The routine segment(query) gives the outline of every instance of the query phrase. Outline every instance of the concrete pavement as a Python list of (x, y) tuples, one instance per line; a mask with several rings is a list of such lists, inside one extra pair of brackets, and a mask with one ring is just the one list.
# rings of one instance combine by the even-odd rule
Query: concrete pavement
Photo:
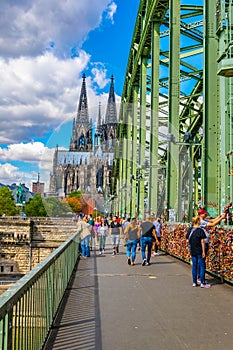
[(113, 257), (111, 253), (111, 246), (107, 245), (105, 256), (100, 256), (94, 250), (90, 258), (80, 260), (78, 267), (74, 274), (72, 282), (66, 292), (64, 299), (47, 343), (44, 349), (81, 350), (124, 350), (128, 349), (139, 350), (155, 349), (166, 350), (181, 350), (185, 349), (196, 350), (233, 350), (233, 286), (221, 284), (219, 280), (207, 275), (208, 282), (213, 286), (209, 289), (202, 289), (198, 287), (192, 287), (191, 266), (164, 254), (156, 257), (152, 257), (150, 266), (141, 266), (141, 254), (137, 251), (136, 266), (128, 266), (124, 246), (120, 247), (120, 254)]

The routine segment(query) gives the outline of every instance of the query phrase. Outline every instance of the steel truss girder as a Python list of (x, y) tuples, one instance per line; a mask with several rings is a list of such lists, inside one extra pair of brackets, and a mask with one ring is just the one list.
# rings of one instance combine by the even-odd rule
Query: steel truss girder
[[(122, 201), (120, 193), (125, 184), (134, 192), (133, 204), (129, 193), (131, 206), (127, 206), (126, 200), (123, 206), (129, 216), (135, 215), (138, 206), (141, 207), (141, 216), (155, 211), (156, 215), (167, 214), (168, 209), (174, 209), (178, 214), (176, 218), (180, 220), (186, 216), (190, 220), (198, 205), (205, 204), (214, 213), (209, 204), (212, 202), (215, 208), (219, 209), (219, 197), (211, 192), (209, 178), (211, 166), (215, 167), (219, 163), (216, 157), (212, 166), (209, 155), (213, 156), (210, 150), (210, 145), (207, 141), (211, 135), (216, 142), (218, 153), (219, 149), (218, 135), (214, 135), (216, 127), (209, 133), (206, 128), (214, 114), (214, 119), (218, 128), (217, 112), (205, 107), (205, 99), (209, 101), (211, 94), (217, 94), (217, 90), (208, 82), (209, 67), (216, 58), (215, 43), (210, 35), (203, 14), (204, 10), (212, 24), (215, 20), (212, 11), (209, 10), (210, 0), (205, 0), (203, 6), (197, 6), (193, 0), (187, 5), (180, 5), (179, 0), (170, 0), (160, 1), (142, 0), (140, 3), (130, 50), (122, 95), (118, 134), (118, 143), (113, 172), (112, 191), (118, 194)], [(145, 205), (142, 209), (143, 199), (150, 201), (150, 188), (153, 196), (155, 192), (157, 197), (152, 207)], [(183, 37), (177, 53), (178, 62), (171, 57), (180, 34)], [(175, 133), (176, 143), (167, 143), (167, 132)], [(167, 47), (164, 27), (168, 27), (169, 40), (173, 42), (173, 46)], [(156, 117), (156, 129), (147, 134)], [(140, 173), (144, 180), (131, 180), (130, 176), (136, 177)], [(153, 64), (156, 52), (159, 52), (157, 67)], [(148, 193), (142, 194), (143, 186), (148, 183)], [(201, 178), (201, 156), (203, 161), (205, 170)], [(132, 104), (131, 113), (127, 112), (125, 105)], [(125, 162), (120, 159), (126, 154), (130, 157)], [(176, 161), (171, 169), (171, 154)], [(143, 156), (140, 142), (145, 142)], [(215, 183), (217, 191), (219, 178), (217, 175)], [(190, 138), (185, 146), (184, 141), (188, 134)], [(130, 114), (135, 115), (133, 124)], [(152, 169), (156, 169), (153, 173), (153, 182), (151, 177)], [(214, 60), (205, 60), (212, 55)], [(154, 188), (154, 182), (158, 186), (156, 192)], [(158, 91), (154, 88), (157, 80)], [(128, 147), (129, 152), (125, 152), (124, 147)], [(136, 150), (130, 158), (134, 146)], [(142, 63), (145, 68), (142, 74)], [(212, 42), (213, 49), (208, 45)], [(217, 77), (212, 81), (217, 83)], [(140, 125), (146, 130), (140, 130)], [(173, 171), (174, 178), (170, 175)], [(206, 45), (204, 49), (204, 38)], [(217, 101), (215, 107), (217, 111)]]

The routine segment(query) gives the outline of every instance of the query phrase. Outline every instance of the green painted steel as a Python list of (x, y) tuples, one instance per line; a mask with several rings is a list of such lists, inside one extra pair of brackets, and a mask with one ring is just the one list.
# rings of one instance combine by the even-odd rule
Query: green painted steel
[[(136, 214), (143, 219), (146, 213), (154, 212), (156, 216), (163, 215), (168, 219), (190, 222), (200, 206), (205, 206), (211, 215), (215, 216), (233, 196), (233, 128), (232, 121), (233, 101), (232, 97), (233, 87), (233, 34), (233, 2), (223, 0), (216, 2), (204, 0), (197, 5), (195, 0), (189, 0), (184, 5), (182, 0), (159, 0), (155, 1), (141, 0), (138, 11), (130, 50), (122, 95), (122, 103), (133, 104), (132, 125), (128, 125), (127, 140), (122, 146), (127, 158), (128, 150), (132, 148), (132, 157), (127, 161), (123, 173), (119, 170), (120, 160), (117, 161), (114, 174), (115, 178), (112, 193), (131, 177), (129, 187), (130, 216)], [(121, 111), (120, 120), (124, 118)], [(137, 175), (144, 176), (140, 180)]]
[(18, 281), (3, 294), (1, 295), (0, 306), (0, 339), (1, 349), (12, 350), (36, 350), (41, 349), (45, 341), (61, 301), (70, 279), (73, 270), (79, 258), (79, 242), (80, 232), (78, 232), (56, 250), (46, 259), (37, 266)]
[(150, 215), (153, 212), (157, 213), (158, 209), (158, 188), (160, 185), (158, 175), (158, 140), (159, 118), (159, 65), (158, 65), (160, 53), (160, 39), (159, 34), (160, 22), (155, 21), (152, 25), (152, 51), (151, 64), (152, 68), (151, 79), (151, 122), (150, 145), (149, 168), (148, 195), (148, 211)]
[(131, 169), (131, 186), (132, 190), (131, 195), (131, 206), (130, 211), (131, 217), (135, 217), (136, 215), (136, 207), (137, 205), (136, 200), (137, 196), (136, 185), (136, 177), (137, 157), (137, 124), (138, 120), (137, 116), (138, 112), (138, 93), (139, 89), (137, 85), (136, 84), (133, 88), (133, 93), (132, 91), (133, 97), (133, 102), (132, 106), (133, 110), (132, 134), (132, 148)]
[(145, 162), (146, 142), (146, 85), (147, 64), (148, 56), (142, 56), (141, 69), (140, 76), (140, 106), (139, 129), (139, 146), (138, 171), (138, 193), (137, 214), (140, 219), (144, 218), (144, 184), (145, 180), (144, 176), (143, 167)]
[(216, 9), (211, 1), (207, 0), (205, 2), (205, 31), (204, 54), (204, 112), (203, 129), (204, 135), (202, 155), (202, 200), (211, 216), (215, 216), (220, 209), (220, 130), (219, 96), (219, 79), (217, 73), (218, 43), (216, 35)]
[(232, 55), (233, 51), (232, 47), (233, 27), (233, 6), (224, 1), (219, 1), (217, 11), (217, 34), (219, 42), (218, 65), (218, 72), (220, 76), (220, 116), (221, 132), (220, 136), (221, 144), (221, 174), (222, 172), (221, 181), (221, 206), (224, 206), (227, 202), (232, 201), (233, 197), (233, 124), (232, 120), (233, 110), (233, 68)]
[[(179, 140), (179, 130), (180, 88), (180, 0), (170, 0), (170, 19), (169, 23), (170, 27), (169, 46), (169, 95), (168, 99), (169, 115), (169, 119), (168, 130), (169, 134), (174, 136), (176, 141)], [(167, 182), (167, 207), (177, 212), (177, 219), (181, 220), (181, 207), (179, 201), (180, 196), (179, 189), (180, 189), (178, 181), (180, 177), (179, 154), (179, 146), (172, 142), (168, 143)]]

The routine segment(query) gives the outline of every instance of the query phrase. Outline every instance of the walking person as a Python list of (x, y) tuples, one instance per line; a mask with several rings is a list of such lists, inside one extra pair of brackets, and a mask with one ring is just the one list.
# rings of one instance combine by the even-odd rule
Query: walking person
[(118, 221), (116, 216), (113, 216), (113, 219), (110, 225), (110, 231), (112, 243), (112, 251), (113, 249), (112, 255), (114, 255), (119, 254), (119, 250), (120, 240), (122, 233), (122, 229), (121, 225)]
[(94, 220), (92, 214), (89, 214), (89, 216), (87, 218), (88, 221), (87, 221), (91, 226), (91, 233), (90, 246), (90, 250), (92, 250), (94, 245), (93, 244), (93, 239), (95, 239), (94, 236)]
[(83, 218), (82, 221), (79, 221), (78, 224), (81, 228), (80, 232), (81, 244), (81, 248), (82, 256), (83, 258), (90, 257), (90, 246), (91, 234), (92, 226), (87, 222), (86, 218)]
[(98, 239), (99, 247), (99, 255), (100, 255), (104, 254), (105, 250), (105, 248), (106, 238), (108, 234), (109, 228), (107, 224), (106, 220), (100, 222), (100, 225), (97, 230)]
[[(124, 234), (124, 239), (126, 243), (126, 250), (127, 260), (128, 264), (134, 266), (135, 264), (136, 254), (136, 250), (138, 242), (139, 242), (141, 229), (138, 225), (136, 219), (137, 218), (133, 218), (132, 217), (131, 222), (125, 229)], [(131, 252), (132, 250), (132, 254), (131, 256)]]
[[(162, 224), (161, 219), (159, 216), (154, 222), (155, 229), (159, 244), (160, 244), (161, 240), (161, 234)], [(159, 246), (156, 242), (155, 240), (153, 244), (154, 246), (154, 250), (153, 252), (153, 246), (152, 248), (153, 254), (152, 252), (152, 256), (157, 256), (159, 255), (158, 250)]]
[(205, 231), (200, 227), (200, 223), (201, 221), (199, 216), (197, 216), (192, 219), (193, 225), (193, 226), (189, 228), (186, 237), (189, 243), (190, 252), (192, 261), (192, 271), (193, 287), (195, 287), (199, 284), (197, 284), (198, 271), (198, 267), (199, 265), (200, 272), (201, 288), (208, 288), (212, 287), (210, 285), (205, 283), (205, 258), (206, 254), (205, 249), (205, 241), (204, 241), (206, 237)]
[[(154, 223), (153, 225), (154, 217), (147, 214), (146, 221), (142, 222), (141, 225), (141, 231), (140, 242), (141, 250), (142, 262), (142, 266), (146, 266), (150, 265), (151, 252), (153, 240), (154, 237), (156, 244), (160, 245), (156, 234)], [(146, 254), (146, 247), (147, 249), (147, 257)]]

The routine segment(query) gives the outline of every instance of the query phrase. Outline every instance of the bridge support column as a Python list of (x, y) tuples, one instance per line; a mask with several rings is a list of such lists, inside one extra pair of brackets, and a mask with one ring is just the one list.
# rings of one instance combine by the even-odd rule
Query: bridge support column
[(211, 216), (216, 216), (217, 212), (219, 212), (220, 186), (220, 129), (219, 92), (219, 79), (217, 75), (217, 62), (218, 42), (216, 36), (216, 8), (211, 0), (205, 0), (205, 12), (204, 16), (205, 20), (204, 37), (204, 105), (203, 128), (204, 136), (202, 154), (202, 201)]
[(148, 196), (148, 201), (149, 211), (150, 215), (153, 211), (157, 215), (158, 205), (158, 188), (159, 184), (158, 179), (158, 141), (159, 119), (159, 77), (160, 55), (160, 23), (155, 21), (152, 25), (152, 57), (151, 88), (151, 123), (150, 146), (150, 169), (149, 173)]
[[(169, 123), (168, 130), (170, 134), (174, 135), (176, 140), (179, 138), (179, 119), (180, 97), (180, 0), (170, 0), (170, 33), (169, 56)], [(168, 209), (174, 209), (177, 214), (176, 219), (181, 221), (181, 197), (179, 189), (180, 174), (179, 163), (179, 146), (171, 142), (168, 142), (167, 181), (167, 205)]]
[[(139, 143), (139, 174), (143, 175), (140, 169), (144, 166), (145, 161), (146, 141), (146, 86), (147, 80), (146, 82), (147, 66), (147, 60), (148, 60), (146, 56), (142, 56), (141, 59), (142, 60), (141, 64), (140, 93), (140, 116)], [(138, 216), (140, 219), (144, 219), (144, 189), (145, 185), (144, 184), (144, 178), (143, 176), (139, 179), (138, 184)]]

